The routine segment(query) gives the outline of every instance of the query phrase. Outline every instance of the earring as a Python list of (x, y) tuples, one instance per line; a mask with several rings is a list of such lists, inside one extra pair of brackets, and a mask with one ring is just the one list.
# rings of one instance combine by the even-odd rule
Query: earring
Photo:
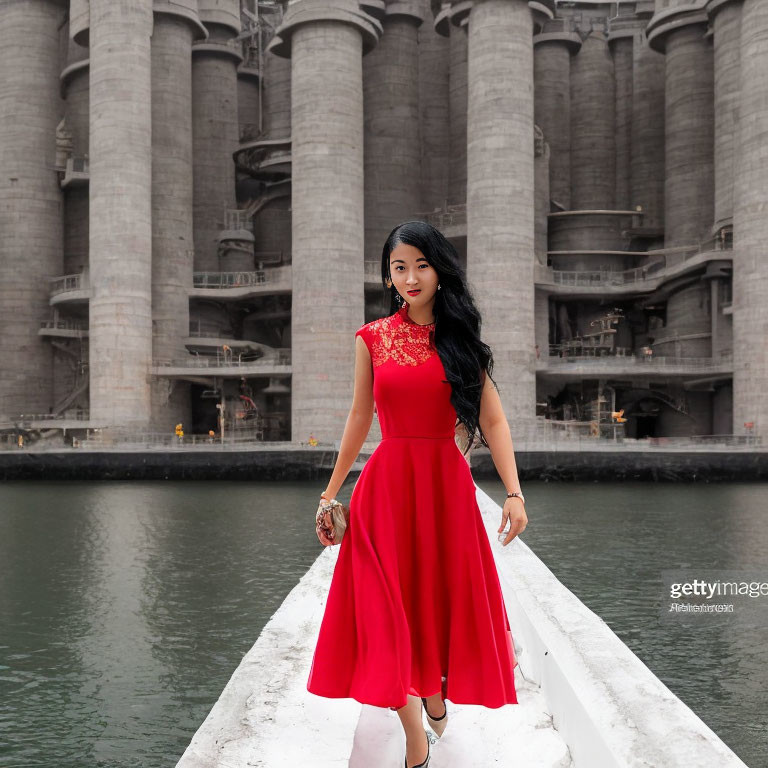
[(438, 284), (437, 289), (438, 290), (442, 289), (441, 288), (440, 284)]

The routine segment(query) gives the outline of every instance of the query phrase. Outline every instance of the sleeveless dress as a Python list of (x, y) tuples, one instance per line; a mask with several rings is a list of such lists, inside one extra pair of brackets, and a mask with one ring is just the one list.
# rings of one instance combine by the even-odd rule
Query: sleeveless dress
[(307, 691), (327, 698), (353, 698), (361, 703), (393, 709), (405, 706), (408, 694), (425, 698), (440, 692), (454, 703), (482, 705), (491, 708), (517, 703), (514, 677), (515, 657), (513, 640), (493, 555), (477, 502), (471, 470), (455, 441), (456, 412), (450, 401), (451, 387), (434, 344), (434, 324), (420, 325), (407, 316), (408, 303), (394, 314), (363, 325), (355, 334), (364, 337), (373, 365), (373, 392), (383, 437), (359, 474), (349, 502), (350, 519), (338, 553), (308, 678)]

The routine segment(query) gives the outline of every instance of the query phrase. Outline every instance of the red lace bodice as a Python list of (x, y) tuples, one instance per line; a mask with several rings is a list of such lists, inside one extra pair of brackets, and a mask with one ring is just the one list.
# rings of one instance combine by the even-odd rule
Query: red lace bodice
[(435, 324), (420, 325), (408, 316), (407, 303), (394, 314), (365, 324), (355, 333), (362, 336), (369, 350), (373, 367), (373, 392), (383, 439), (398, 437), (453, 438), (456, 413), (450, 401), (452, 391), (434, 341)]
[(391, 359), (399, 365), (420, 365), (438, 353), (434, 344), (434, 334), (435, 322), (424, 325), (415, 322), (408, 315), (408, 305), (406, 302), (395, 314), (372, 321), (361, 327), (355, 335), (362, 335), (369, 349), (374, 369)]

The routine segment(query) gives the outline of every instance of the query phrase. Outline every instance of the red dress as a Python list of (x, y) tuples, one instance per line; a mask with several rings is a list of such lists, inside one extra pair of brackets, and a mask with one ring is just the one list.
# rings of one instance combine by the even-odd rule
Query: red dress
[(418, 325), (407, 315), (407, 303), (394, 314), (363, 325), (355, 334), (362, 336), (370, 352), (374, 371), (373, 390), (383, 438), (360, 473), (349, 502), (350, 520), (339, 550), (307, 683), (307, 691), (323, 697), (348, 698), (379, 707), (399, 708), (407, 704), (407, 694), (426, 697), (441, 691), (454, 703), (483, 705), (492, 708), (517, 703), (513, 668), (517, 665), (509, 623), (492, 552), (477, 503), (471, 471), (454, 439), (456, 412), (450, 401), (451, 388), (433, 342), (435, 325)]

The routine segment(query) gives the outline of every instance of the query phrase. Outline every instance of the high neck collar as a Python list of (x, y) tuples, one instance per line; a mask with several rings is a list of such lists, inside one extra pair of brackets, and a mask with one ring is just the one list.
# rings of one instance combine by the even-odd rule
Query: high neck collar
[(404, 321), (410, 324), (415, 326), (420, 327), (427, 329), (435, 327), (435, 322), (424, 324), (418, 323), (413, 320), (408, 314), (409, 305), (406, 301), (401, 307), (399, 311)]

